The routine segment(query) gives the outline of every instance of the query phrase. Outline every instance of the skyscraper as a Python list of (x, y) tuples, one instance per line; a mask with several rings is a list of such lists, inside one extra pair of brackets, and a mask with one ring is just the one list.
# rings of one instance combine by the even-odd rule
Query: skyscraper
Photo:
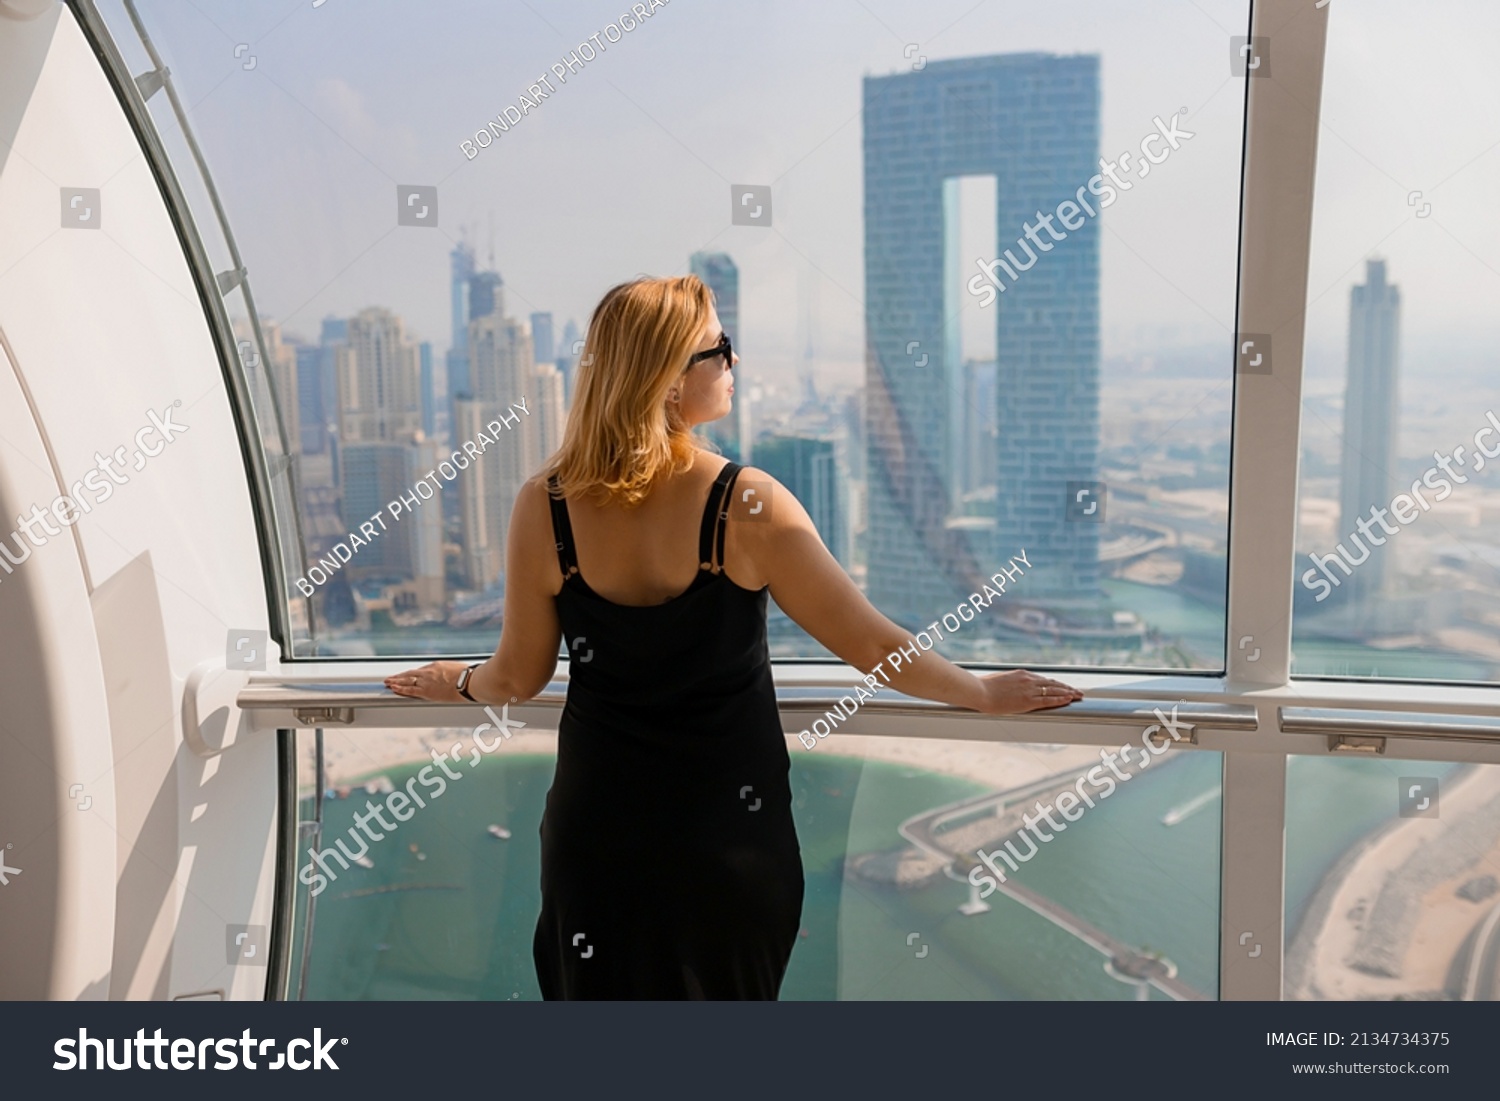
[[(442, 551), (442, 496), (435, 494), (390, 523), (385, 532), (371, 540), (344, 567), (352, 580), (369, 578), (391, 583), (393, 603), (405, 611), (434, 616), (442, 611), (446, 595)], [(421, 442), (372, 442), (350, 444), (341, 449), (344, 468), (343, 516), (346, 529), (352, 532), (378, 512), (387, 511), (390, 501), (422, 496), (413, 489), (441, 458), (432, 444)]]
[(781, 482), (800, 502), (807, 511), (824, 542), (835, 558), (846, 567), (850, 564), (843, 483), (839, 475), (834, 441), (804, 436), (771, 435), (757, 440), (755, 451), (755, 465)]
[(1030, 53), (930, 62), (920, 71), (865, 78), (863, 90), (869, 592), (872, 600), (900, 620), (924, 622), (1024, 548), (1033, 563), (1026, 594), (1084, 614), (1098, 603), (1098, 524), (1068, 520), (1068, 483), (1097, 481), (1099, 324), (1098, 231), (1093, 219), (1052, 243), (992, 307), (999, 359), (996, 382), (997, 505), (995, 522), (960, 518), (954, 490), (962, 484), (965, 379), (950, 320), (961, 310), (978, 308), (954, 274), (998, 255), (959, 256), (949, 221), (957, 215), (952, 181), (967, 176), (994, 176), (1000, 241), (1019, 240), (1037, 214), (1073, 197), (1099, 170), (1099, 58)]
[(530, 317), (534, 353), (537, 364), (552, 363), (556, 356), (553, 331), (553, 320), (551, 312), (533, 312)]
[(401, 319), (389, 310), (371, 306), (349, 320), (347, 345), (338, 350), (340, 409), (340, 441), (345, 445), (369, 442), (410, 442), (422, 435), (422, 412), (419, 357), (415, 344), (406, 336)]
[[(439, 459), (423, 428), (421, 358), (417, 345), (406, 335), (401, 318), (386, 309), (371, 306), (347, 321), (347, 342), (334, 347), (339, 393), (338, 459), (345, 526), (351, 531), (403, 494), (409, 494)], [(442, 612), (445, 590), (441, 545), (442, 495), (436, 494), (377, 539), (347, 566), (351, 579), (368, 578), (381, 580), (395, 610), (431, 617)]]
[[(1339, 536), (1357, 532), (1356, 524), (1361, 517), (1373, 525), (1372, 508), (1388, 506), (1393, 496), (1397, 460), (1398, 386), (1400, 359), (1400, 290), (1388, 281), (1385, 261), (1367, 260), (1365, 284), (1351, 287), (1346, 391), (1343, 424)], [(1368, 609), (1368, 600), (1389, 589), (1390, 547), (1369, 545), (1369, 556), (1343, 584), (1349, 605)], [(1351, 539), (1369, 544), (1358, 535), (1354, 533)]]
[(471, 320), (468, 343), (473, 370), (473, 397), (456, 401), (455, 440), (475, 440), (482, 426), (497, 419), (517, 416), (509, 407), (525, 398), (532, 413), (520, 416), (518, 423), (497, 433), (495, 443), (486, 447), (458, 482), (466, 583), (477, 589), (489, 588), (503, 572), (505, 540), (517, 493), (534, 468), (536, 401), (535, 367), (530, 336), (524, 324), (494, 312)]
[(469, 315), (469, 283), (475, 272), (475, 259), (473, 249), (465, 243), (460, 243), (450, 252), (450, 301), (451, 343), (445, 358), (448, 403), (451, 417), (452, 401), (460, 395), (468, 393), (470, 388), (467, 338)]
[(439, 411), (442, 404), (437, 393), (433, 359), (433, 350), (430, 342), (425, 341), (418, 344), (419, 382), (423, 432), (429, 440), (437, 438), (438, 432)]
[[(342, 497), (342, 513), (346, 531), (358, 531), (359, 524), (387, 508), (388, 503), (412, 492), (414, 465), (411, 446), (401, 443), (353, 443), (342, 448), (346, 487)], [(414, 565), (413, 548), (408, 529), (398, 523), (384, 534), (393, 537), (372, 539), (350, 561), (351, 576), (410, 576)]]
[(964, 378), (966, 389), (963, 415), (962, 462), (959, 470), (962, 492), (972, 494), (993, 486), (998, 464), (995, 423), (997, 406), (996, 381), (997, 365), (993, 362), (970, 362), (965, 365)]
[[(739, 346), (738, 308), (739, 272), (730, 255), (720, 252), (696, 252), (690, 256), (690, 272), (704, 282), (714, 293), (716, 311), (723, 329), (735, 346)], [(735, 379), (735, 392), (731, 400), (731, 411), (726, 417), (707, 426), (707, 434), (729, 458), (747, 464), (751, 462), (748, 381), (741, 376)]]
[(565, 402), (570, 402), (572, 397), (576, 365), (579, 357), (575, 347), (580, 341), (580, 333), (575, 321), (570, 318), (564, 325), (561, 339), (556, 349), (555, 364), (563, 376)]
[(481, 271), (471, 277), (469, 285), (469, 318), (471, 322), (475, 319), (492, 315), (505, 315), (503, 279), (496, 271)]
[(537, 362), (528, 394), (536, 394), (531, 416), (532, 422), (527, 428), (530, 451), (528, 476), (537, 469), (560, 447), (565, 423), (565, 407), (563, 377), (552, 362)]
[(341, 484), (340, 438), (341, 406), (339, 369), (340, 349), (346, 346), (348, 337), (348, 319), (328, 316), (320, 324), (318, 379), (321, 395), (324, 432), (323, 438), (327, 445), (331, 480), (335, 488)]
[(323, 404), (322, 377), (323, 348), (311, 345), (298, 345), (295, 350), (297, 362), (297, 400), (300, 431), (300, 451), (305, 455), (321, 454), (325, 449), (327, 441), (327, 415)]

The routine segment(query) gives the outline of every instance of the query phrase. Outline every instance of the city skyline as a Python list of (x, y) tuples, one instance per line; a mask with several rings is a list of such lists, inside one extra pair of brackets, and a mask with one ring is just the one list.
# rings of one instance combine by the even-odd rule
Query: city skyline
[[(1228, 433), (1227, 408), (1202, 425), (1188, 423), (1229, 380), (1229, 350), (1202, 324), (1201, 300), (1169, 317), (1142, 310), (1125, 329), (1107, 315), (1123, 284), (1108, 251), (1161, 213), (1164, 203), (1230, 133), (1191, 104), (1192, 145), (1112, 209), (1037, 251), (989, 313), (949, 286), (958, 254), (987, 246), (954, 227), (958, 184), (977, 175), (996, 179), (993, 234), (1029, 251), (1013, 233), (1097, 173), (1117, 139), (1115, 88), (1097, 69), (1104, 54), (1018, 52), (925, 62), (863, 81), (867, 107), (870, 86), (933, 86), (952, 73), (966, 74), (945, 97), (920, 109), (923, 125), (941, 117), (956, 149), (922, 184), (920, 219), (904, 212), (884, 230), (869, 221), (884, 200), (867, 177), (858, 212), (863, 245), (839, 256), (862, 261), (861, 279), (834, 281), (797, 210), (818, 196), (794, 179), (773, 178), (774, 229), (726, 228), (658, 270), (698, 271), (717, 287), (724, 321), (743, 359), (734, 418), (707, 433), (731, 456), (768, 435), (830, 440), (848, 500), (849, 566), (881, 607), (908, 624), (931, 612), (1004, 543), (1043, 552), (1055, 575), (1037, 574), (1037, 604), (1059, 631), (1069, 624), (1108, 648), (1142, 634), (1136, 610), (1107, 596), (1102, 582), (1123, 580), (1194, 593), (1214, 608), (1222, 570), (1228, 507), (1204, 517), (1162, 495), (1185, 491), (1227, 495), (1227, 467), (1214, 459)], [(554, 300), (529, 289), (558, 270), (554, 258), (490, 241), (488, 267), (476, 260), (476, 219), (444, 192), (445, 226), (464, 218), (464, 230), (399, 229), (389, 247), (429, 258), (436, 244), (449, 271), (446, 287), (431, 262), (409, 267), (391, 285), (403, 319), (436, 286), (444, 289), (448, 349), (412, 325), (424, 394), (446, 390), (448, 410), (423, 409), (428, 436), (444, 419), (453, 437), (455, 399), (472, 391), (468, 326), (477, 310), (514, 316), (517, 330), (551, 349), (566, 403), (572, 380), (566, 354), (589, 310), (572, 311), (567, 301), (604, 267), (593, 249), (568, 290)], [(1003, 142), (994, 137), (996, 103), (963, 82), (985, 66), (1037, 64), (1097, 68), (1079, 103), (1094, 99), (1093, 115), (1059, 120), (1057, 103), (1023, 111), (1027, 128)], [(1342, 296), (1318, 286), (1311, 301), (1307, 349), (1308, 401), (1341, 410), (1344, 372), (1358, 353), (1345, 337), (1337, 346), (1337, 390), (1326, 365), (1333, 358), (1313, 319)], [(509, 513), (498, 498), (482, 523), (474, 509), (448, 534), (471, 564), (458, 572), (476, 589), (492, 585), (503, 565), (479, 533)], [(1152, 375), (1184, 381), (1163, 391), (1164, 413), (1099, 407), (1101, 391)], [(1099, 488), (1107, 524), (1073, 522), (1062, 499), (1072, 484)], [(975, 313), (995, 327), (999, 361), (967, 355)], [(891, 228), (923, 234), (900, 259), (877, 237)], [(770, 311), (765, 293), (791, 275), (795, 308)], [(774, 354), (755, 355), (766, 325), (791, 336)], [(853, 352), (835, 314), (862, 316), (860, 346)], [(856, 128), (866, 152), (883, 141), (878, 124), (861, 115)], [(1070, 159), (1059, 155), (1058, 134), (1092, 139)], [(1194, 226), (1200, 259), (1217, 248), (1211, 226)], [(791, 262), (774, 271), (777, 241), (794, 242)], [(1400, 432), (1430, 432), (1431, 419), (1403, 418)], [(1202, 220), (1213, 207), (1200, 189), (1189, 214)], [(681, 224), (663, 223), (667, 236), (681, 241), (695, 214)], [(1148, 645), (1149, 656), (1180, 646), (1173, 635)], [(880, 172), (900, 175), (899, 157), (878, 156)], [(845, 404), (864, 402), (876, 411), (848, 419)], [(1409, 356), (1399, 370), (1408, 379), (1422, 370)], [(305, 416), (294, 435), (315, 444)], [(1399, 435), (1389, 454), (1416, 451)], [(1189, 665), (1215, 661), (1201, 646)], [(519, 459), (504, 476), (508, 485), (521, 476)], [(886, 287), (875, 274), (894, 269), (898, 277)], [(324, 361), (296, 348), (297, 363)], [(1307, 434), (1309, 453), (1327, 445)]]
[[(577, 360), (567, 339), (579, 331), (571, 318), (562, 325), (562, 342), (556, 341), (550, 312), (534, 311), (524, 319), (510, 316), (504, 276), (479, 264), (471, 246), (462, 243), (450, 253), (447, 270), (454, 320), (463, 322), (443, 359), (445, 379), (434, 373), (431, 343), (415, 344), (401, 314), (387, 306), (365, 306), (349, 318), (324, 318), (318, 345), (309, 345), (268, 317), (261, 322), (274, 350), (272, 379), (290, 427), (319, 420), (330, 378), (335, 412), (322, 438), (288, 427), (293, 450), (307, 459), (327, 459), (303, 470), (301, 500), (309, 561), (332, 553), (382, 501), (395, 500), (464, 439), (474, 439), (498, 417), (509, 428), (468, 465), (447, 491), (423, 501), (419, 517), (376, 548), (363, 549), (316, 591), (326, 626), (368, 630), (368, 616), (384, 611), (398, 628), (487, 614), (482, 599), (503, 587), (505, 535), (519, 488), (560, 444), (566, 411), (565, 382)], [(841, 562), (849, 563), (850, 516), (843, 470), (847, 448), (824, 433), (790, 436), (781, 420), (762, 428), (775, 443), (765, 458), (802, 498)], [(737, 323), (734, 261), (725, 253), (693, 257), (713, 283), (726, 332)], [(748, 387), (737, 418), (748, 434), (752, 404)], [(832, 406), (801, 410), (804, 418), (827, 420), (836, 400)], [(526, 417), (516, 417), (513, 401), (530, 405)], [(319, 495), (317, 470), (332, 497)]]

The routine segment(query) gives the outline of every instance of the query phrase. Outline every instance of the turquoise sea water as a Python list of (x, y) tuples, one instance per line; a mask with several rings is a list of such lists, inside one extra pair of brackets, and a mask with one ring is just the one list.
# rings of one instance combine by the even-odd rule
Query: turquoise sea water
[[(895, 827), (908, 816), (981, 791), (973, 783), (912, 769), (823, 753), (794, 757), (793, 784), (807, 887), (802, 927), (781, 995), (787, 999), (1130, 999), (1134, 991), (1105, 975), (1102, 956), (1025, 908), (995, 893), (989, 912), (967, 918), (956, 908), (969, 897), (967, 886), (942, 878), (910, 891), (877, 885), (844, 874), (846, 855), (903, 847)], [(369, 851), (375, 868), (350, 867), (318, 897), (308, 999), (537, 999), (530, 944), (539, 907), (537, 829), (554, 764), (551, 756), (486, 758)], [(1126, 943), (1166, 952), (1185, 980), (1212, 997), (1216, 990), (1219, 826), (1216, 800), (1174, 828), (1159, 822), (1166, 810), (1207, 792), (1219, 781), (1219, 755), (1194, 752), (1136, 778), (1045, 845), (1013, 878), (1059, 902)], [(325, 848), (351, 826), (366, 797), (356, 788), (355, 798), (325, 802)], [(415, 765), (385, 773), (399, 787), (421, 767)], [(491, 822), (512, 830), (510, 840), (496, 840), (485, 832)]]
[[(980, 792), (973, 782), (823, 752), (794, 757), (793, 786), (806, 883), (802, 928), (783, 988), (784, 999), (1124, 999), (1134, 991), (1105, 975), (1102, 957), (1040, 916), (995, 893), (988, 914), (964, 916), (967, 886), (943, 878), (904, 892), (844, 874), (846, 856), (901, 847), (896, 825), (911, 815)], [(530, 942), (540, 904), (538, 825), (554, 766), (550, 755), (482, 759), (477, 767), (369, 851), (375, 868), (344, 871), (318, 898), (309, 999), (537, 999)], [(1216, 993), (1220, 834), (1220, 755), (1195, 751), (1165, 758), (1060, 832), (1012, 877), (1128, 944), (1163, 953), (1178, 966), (1180, 979), (1211, 997)], [(1286, 844), (1286, 920), (1290, 937), (1318, 884), (1345, 851), (1394, 816), (1400, 776), (1449, 776), (1454, 764), (1294, 757), (1289, 766)], [(325, 802), (325, 846), (350, 827), (365, 798)], [(501, 842), (485, 832), (491, 822), (508, 827), (514, 836)], [(1173, 808), (1192, 811), (1175, 827), (1161, 822)], [(400, 787), (420, 766), (385, 773)]]
[[(1354, 643), (1312, 637), (1294, 622), (1292, 671), (1297, 676), (1361, 677), (1482, 682), (1494, 680), (1498, 674), (1493, 661), (1415, 649), (1379, 649)], [(1216, 671), (1223, 669), (1226, 627), (1224, 605), (1206, 603), (1173, 589), (1112, 579), (1100, 583), (1116, 608), (1133, 611), (1192, 658), (1192, 668)]]

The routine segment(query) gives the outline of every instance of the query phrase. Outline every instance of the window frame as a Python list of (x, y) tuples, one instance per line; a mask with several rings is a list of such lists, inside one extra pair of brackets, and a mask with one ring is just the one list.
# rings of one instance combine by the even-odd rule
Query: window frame
[[(1381, 754), (1389, 759), (1500, 762), (1500, 731), (1469, 736), (1422, 730), (1432, 716), (1500, 716), (1500, 685), (1291, 676), (1290, 664), (1302, 402), (1303, 343), (1328, 11), (1303, 0), (1251, 0), (1248, 34), (1275, 41), (1275, 77), (1246, 80), (1235, 333), (1271, 333), (1275, 349), (1274, 374), (1235, 374), (1230, 449), (1228, 575), (1224, 672), (1156, 673), (1069, 668), (1057, 670), (1099, 701), (1247, 705), (1255, 711), (1254, 729), (1230, 729), (1203, 722), (1197, 748), (1223, 753), (1219, 999), (1282, 999), (1286, 777), (1290, 757), (1362, 751), (1285, 716), (1284, 709), (1393, 711), (1397, 723), (1382, 737)], [(215, 341), (250, 483), (273, 634), (290, 672), (254, 677), (239, 697), (244, 732), (280, 732), (339, 723), (350, 727), (435, 726), (484, 721), (478, 706), (420, 704), (384, 694), (379, 681), (410, 661), (294, 656), (282, 532), (277, 525), (265, 454), (233, 330), (197, 225), (142, 97), (92, 0), (67, 0), (117, 95), (162, 191)], [(1110, 746), (1120, 743), (1122, 720), (1096, 709), (995, 719), (919, 701), (871, 701), (846, 726), (851, 734)], [(268, 989), (286, 993), (290, 908), (294, 897), (296, 797), (293, 755), (282, 752), (275, 974), (268, 975)], [(859, 677), (839, 663), (778, 661), (774, 669), (786, 725), (820, 712)], [(559, 678), (539, 700), (512, 709), (525, 722), (555, 725), (566, 680), (566, 660)], [(1250, 930), (1264, 951), (1252, 959), (1238, 942)], [(1235, 348), (1225, 347), (1225, 368), (1233, 368)]]

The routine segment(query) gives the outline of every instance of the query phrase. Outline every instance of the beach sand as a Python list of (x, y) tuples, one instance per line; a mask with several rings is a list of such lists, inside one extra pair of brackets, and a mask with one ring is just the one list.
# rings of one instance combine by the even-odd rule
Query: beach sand
[[(969, 780), (990, 789), (998, 790), (1018, 786), (1098, 759), (1099, 747), (1012, 743), (1005, 744), (919, 738), (910, 739), (854, 735), (833, 735), (809, 751), (793, 735), (787, 738), (789, 752), (794, 758), (818, 754), (857, 758), (920, 769)], [(325, 768), (329, 787), (362, 782), (396, 766), (431, 760), (432, 750), (447, 751), (460, 742), (466, 759), (473, 744), (470, 728), (451, 727), (434, 729), (342, 730), (325, 727)], [(489, 755), (557, 753), (557, 731), (529, 726), (516, 732)], [(312, 730), (298, 732), (298, 789), (310, 793), (315, 775)], [(485, 740), (491, 744), (497, 735), (487, 730)]]
[(1441, 791), (1440, 818), (1399, 818), (1351, 852), (1325, 877), (1287, 954), (1287, 999), (1375, 1000), (1455, 997), (1449, 978), (1465, 940), (1494, 905), (1494, 898), (1477, 904), (1455, 894), (1462, 885), (1485, 874), (1500, 877), (1500, 768), (1477, 767)]

